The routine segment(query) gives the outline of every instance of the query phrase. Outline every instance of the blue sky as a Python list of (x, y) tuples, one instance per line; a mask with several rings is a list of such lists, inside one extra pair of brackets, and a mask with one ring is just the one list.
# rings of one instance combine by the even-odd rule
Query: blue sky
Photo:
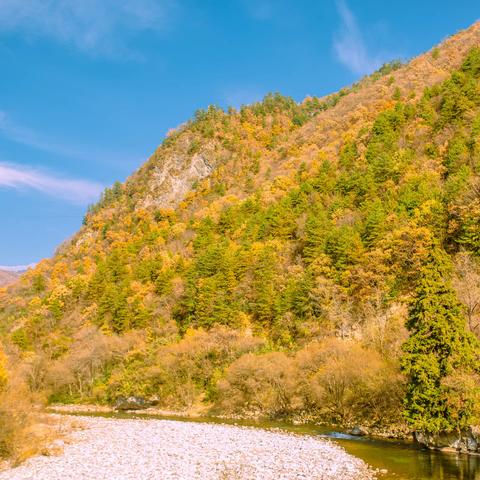
[(390, 59), (412, 57), (477, 20), (480, 11), (472, 0), (440, 3), (434, 0), (393, 2), (360, 0), (196, 0), (0, 0), (0, 265), (26, 264), (51, 255), (59, 244), (78, 229), (87, 205), (95, 200), (103, 187), (126, 178), (152, 153), (167, 131), (188, 119), (196, 109), (212, 104), (237, 106), (261, 99), (266, 92), (277, 91), (300, 100), (307, 95), (324, 95), (351, 83)]

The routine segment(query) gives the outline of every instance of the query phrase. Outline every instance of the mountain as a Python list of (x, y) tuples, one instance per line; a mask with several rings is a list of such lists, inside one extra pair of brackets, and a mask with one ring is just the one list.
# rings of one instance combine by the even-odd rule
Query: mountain
[(161, 407), (178, 409), (203, 408), (209, 412), (247, 416), (296, 417), (393, 429), (415, 428), (429, 432), (464, 428), (475, 417), (478, 404), (473, 398), (478, 371), (479, 296), (480, 210), (480, 24), (476, 24), (406, 64), (393, 62), (356, 84), (324, 98), (308, 97), (301, 104), (279, 94), (270, 94), (261, 102), (228, 111), (212, 106), (170, 133), (148, 161), (123, 184), (115, 183), (87, 213), (79, 233), (58, 248), (56, 255), (26, 272), (19, 281), (0, 294), (0, 332), (7, 351), (23, 360), (31, 389), (46, 393), (51, 401), (113, 402), (118, 395), (158, 396)]
[(0, 288), (13, 283), (18, 277), (29, 269), (34, 267), (36, 263), (32, 263), (27, 265), (7, 266), (0, 266)]
[(35, 267), (36, 263), (32, 263), (25, 265), (5, 266), (0, 266), (0, 270), (10, 272), (18, 273), (22, 273), (26, 271), (30, 268), (31, 268)]
[(13, 283), (17, 278), (18, 274), (14, 272), (4, 270), (0, 268), (0, 287)]

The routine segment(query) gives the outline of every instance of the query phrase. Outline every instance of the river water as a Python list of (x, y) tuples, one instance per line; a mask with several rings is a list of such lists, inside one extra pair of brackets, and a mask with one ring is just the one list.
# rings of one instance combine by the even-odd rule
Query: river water
[(192, 418), (173, 416), (165, 416), (137, 413), (122, 413), (80, 413), (76, 415), (95, 416), (103, 416), (113, 418), (125, 418), (164, 419), (188, 422), (201, 422), (231, 424), (268, 429), (278, 429), (300, 434), (311, 435), (331, 439), (339, 444), (349, 453), (363, 460), (374, 468), (386, 469), (388, 473), (378, 476), (384, 480), (480, 480), (480, 456), (438, 452), (420, 448), (412, 442), (391, 440), (382, 440), (353, 436), (331, 428), (310, 424), (294, 425), (290, 423), (274, 421), (251, 421), (219, 419), (209, 417)]

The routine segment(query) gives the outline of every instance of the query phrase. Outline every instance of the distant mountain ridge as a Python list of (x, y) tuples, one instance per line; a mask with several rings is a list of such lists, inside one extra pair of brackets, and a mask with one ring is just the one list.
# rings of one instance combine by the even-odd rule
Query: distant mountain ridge
[(35, 267), (36, 263), (32, 263), (27, 265), (5, 266), (0, 266), (0, 287), (4, 287), (9, 285), (15, 282), (19, 278), (21, 274), (25, 273), (28, 270)]
[(6, 266), (0, 266), (0, 287), (4, 287), (13, 283), (19, 278), (21, 274), (25, 273), (28, 270), (35, 267), (36, 263), (31, 263), (26, 265)]
[(2, 287), (10, 284), (14, 282), (18, 277), (19, 275), (20, 274), (14, 271), (9, 271), (3, 270), (0, 266), (0, 287)]
[(35, 268), (36, 263), (29, 263), (31, 264), (24, 265), (8, 266), (4, 266), (0, 265), (0, 271), (11, 272), (24, 272), (31, 268)]

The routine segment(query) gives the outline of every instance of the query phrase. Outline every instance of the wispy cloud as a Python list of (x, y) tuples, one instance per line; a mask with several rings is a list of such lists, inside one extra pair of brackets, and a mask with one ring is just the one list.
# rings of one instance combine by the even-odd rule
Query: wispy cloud
[(81, 156), (80, 152), (67, 146), (56, 143), (46, 138), (29, 128), (18, 124), (12, 120), (10, 116), (4, 111), (0, 110), (0, 134), (12, 141), (17, 143), (26, 145), (36, 149), (65, 156), (77, 158)]
[(0, 0), (0, 31), (17, 31), (30, 36), (40, 36), (50, 38), (56, 41), (73, 45), (80, 50), (97, 55), (132, 54), (125, 40), (127, 36), (146, 30), (157, 30), (165, 28), (169, 14), (174, 5), (174, 0)]
[(104, 187), (98, 183), (86, 180), (65, 178), (35, 169), (9, 163), (0, 163), (0, 188), (29, 189), (37, 191), (50, 196), (62, 199), (74, 204), (82, 205), (86, 205), (97, 200)]
[(0, 135), (10, 141), (38, 150), (73, 159), (85, 161), (108, 163), (117, 166), (120, 164), (135, 166), (144, 161), (144, 156), (137, 153), (130, 153), (123, 151), (109, 151), (87, 146), (80, 147), (66, 143), (62, 143), (44, 134), (19, 123), (13, 119), (7, 112), (0, 110)]
[(343, 0), (337, 0), (337, 7), (341, 20), (341, 25), (339, 31), (334, 39), (334, 50), (337, 56), (338, 60), (342, 63), (354, 73), (359, 75), (363, 75), (371, 73), (380, 67), (384, 62), (379, 54), (373, 54), (369, 52), (361, 31), (354, 15)]

